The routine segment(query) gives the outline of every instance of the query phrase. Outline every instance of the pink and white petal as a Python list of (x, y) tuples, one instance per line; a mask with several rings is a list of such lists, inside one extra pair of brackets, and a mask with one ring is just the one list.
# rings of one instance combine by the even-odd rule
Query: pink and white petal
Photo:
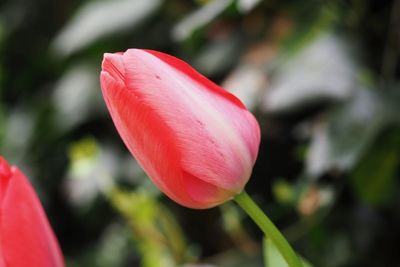
[[(109, 73), (104, 69), (109, 70), (103, 67), (101, 78), (102, 87), (104, 96), (114, 122), (118, 131), (127, 147), (134, 156), (145, 171), (157, 186), (166, 194), (171, 198), (182, 205), (194, 208), (202, 208), (206, 204), (196, 201), (187, 191), (188, 185), (183, 176), (180, 164), (181, 160), (181, 154), (176, 143), (174, 132), (160, 115), (160, 111), (156, 108), (152, 106), (145, 100), (140, 92), (134, 88), (130, 87), (125, 87), (125, 80), (121, 80), (119, 73), (123, 73), (123, 70), (116, 72), (112, 71)], [(206, 184), (201, 184), (197, 190), (203, 190), (202, 187), (208, 188), (208, 192), (215, 192), (209, 196), (210, 205), (216, 201), (215, 198), (218, 197), (212, 185)], [(116, 67), (110, 70), (114, 70), (120, 62), (119, 55), (114, 55), (105, 57), (103, 65), (108, 66), (115, 60)], [(142, 83), (137, 83), (144, 91), (148, 85), (145, 78)]]
[[(186, 75), (186, 73), (195, 73), (187, 63), (182, 63), (183, 67), (191, 69), (178, 70), (151, 54), (142, 50), (133, 49), (127, 51), (124, 55), (127, 86), (136, 93), (140, 99), (158, 112), (165, 122), (174, 130), (182, 156), (182, 166), (183, 170), (207, 182), (230, 191), (239, 192), (249, 177), (249, 172), (254, 162), (254, 153), (243, 140), (243, 136), (249, 136), (249, 132), (241, 123), (248, 124), (249, 113), (240, 105), (240, 101), (210, 81), (199, 83), (202, 76), (198, 74), (193, 74), (196, 78)], [(248, 128), (254, 128), (251, 124)]]
[[(153, 55), (161, 60), (168, 65), (181, 72), (195, 81), (203, 85), (206, 89), (210, 91), (214, 94), (217, 94), (229, 101), (233, 104), (242, 109), (246, 109), (243, 103), (236, 97), (219, 86), (198, 72), (194, 69), (188, 64), (184, 61), (172, 56), (158, 51), (150, 50), (143, 50)], [(137, 49), (129, 49), (132, 50), (139, 50)]]
[[(192, 68), (190, 65), (183, 61), (170, 55), (160, 52), (152, 50), (144, 50), (155, 56), (176, 70), (187, 76), (194, 81), (201, 85), (202, 89), (209, 92), (208, 97), (209, 95), (208, 101), (215, 101), (214, 105), (220, 112), (225, 114), (227, 119), (238, 129), (249, 146), (253, 161), (254, 163), (257, 157), (260, 140), (260, 130), (259, 125), (254, 116), (250, 113), (239, 99), (216, 84)], [(221, 100), (220, 97), (224, 98), (225, 101)], [(215, 95), (221, 96), (216, 98)]]

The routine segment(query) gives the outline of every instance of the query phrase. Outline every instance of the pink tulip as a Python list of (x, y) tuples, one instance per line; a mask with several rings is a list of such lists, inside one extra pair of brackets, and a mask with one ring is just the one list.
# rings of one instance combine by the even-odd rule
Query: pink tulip
[(156, 51), (136, 49), (129, 49), (125, 53), (105, 54), (102, 65), (101, 85), (104, 98), (115, 125), (125, 144), (147, 174), (160, 189), (173, 200), (184, 206), (192, 208), (209, 208), (231, 199), (242, 191), (249, 178), (257, 156), (260, 139), (259, 125), (254, 117), (237, 98), (203, 76), (186, 63), (172, 56)]
[(62, 254), (57, 241), (51, 228), (48, 222), (44, 211), (37, 196), (27, 178), (15, 167), (10, 165), (0, 156), (0, 267), (60, 267), (64, 266)]

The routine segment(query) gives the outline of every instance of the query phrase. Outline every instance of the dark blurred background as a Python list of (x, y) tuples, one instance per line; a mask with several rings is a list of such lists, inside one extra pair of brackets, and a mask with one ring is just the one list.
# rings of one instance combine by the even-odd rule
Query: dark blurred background
[(141, 266), (146, 267), (192, 266), (245, 267), (262, 266), (285, 267), (272, 245), (262, 246), (261, 233), (232, 202), (217, 208), (198, 211), (180, 207), (161, 194), (143, 173), (119, 138), (103, 102), (99, 82), (99, 75), (103, 52), (123, 51), (132, 47), (159, 50), (184, 59), (205, 75), (239, 97), (256, 116), (262, 127), (262, 140), (259, 157), (247, 189), (311, 266), (333, 267), (370, 266), (399, 267), (400, 217), (399, 171), (400, 145), (400, 92), (399, 87), (400, 1), (368, 0), (265, 0), (115, 0), (65, 1), (41, 0), (1, 0), (0, 8), (0, 153), (27, 174), (37, 190), (61, 245), (69, 267)]

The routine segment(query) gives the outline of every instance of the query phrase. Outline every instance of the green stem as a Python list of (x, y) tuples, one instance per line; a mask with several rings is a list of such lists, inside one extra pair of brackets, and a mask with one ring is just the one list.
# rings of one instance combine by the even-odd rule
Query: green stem
[(252, 219), (255, 222), (268, 238), (270, 238), (275, 245), (278, 249), (283, 257), (286, 261), (289, 267), (303, 267), (298, 257), (287, 241), (273, 223), (258, 206), (245, 191), (240, 192), (234, 199), (238, 204)]

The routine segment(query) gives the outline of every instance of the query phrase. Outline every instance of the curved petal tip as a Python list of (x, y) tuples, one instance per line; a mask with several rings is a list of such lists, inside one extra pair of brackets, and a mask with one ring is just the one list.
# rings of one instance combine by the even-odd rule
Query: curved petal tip
[(109, 53), (105, 53), (103, 57), (102, 66), (102, 73), (105, 72), (109, 74), (113, 79), (118, 80), (124, 80), (125, 76), (125, 69), (123, 60), (122, 53), (114, 53), (116, 54)]

